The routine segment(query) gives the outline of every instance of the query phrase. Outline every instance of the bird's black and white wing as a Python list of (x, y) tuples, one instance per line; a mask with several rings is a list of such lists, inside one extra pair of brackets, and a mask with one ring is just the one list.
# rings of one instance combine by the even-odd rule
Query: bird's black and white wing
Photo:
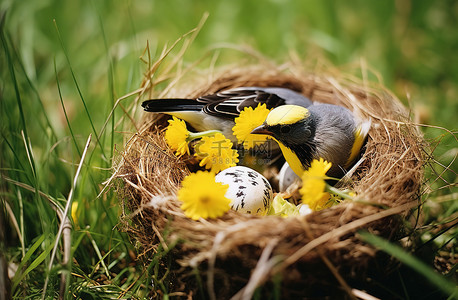
[(304, 96), (296, 92), (286, 88), (270, 87), (241, 87), (219, 92), (215, 94), (200, 97), (196, 100), (206, 104), (203, 109), (205, 113), (226, 118), (236, 118), (245, 107), (252, 107), (254, 108), (260, 104), (265, 104), (268, 109), (269, 109), (286, 104), (294, 104), (306, 107), (312, 104), (310, 100)]
[(214, 94), (206, 95), (193, 99), (183, 99), (179, 98), (165, 99), (156, 99), (144, 101), (142, 105), (146, 111), (153, 112), (162, 112), (166, 113), (170, 112), (189, 111), (201, 111), (209, 115), (229, 119), (235, 119), (245, 107), (251, 107), (255, 108), (258, 104), (266, 104), (267, 108), (270, 109), (285, 104), (293, 104), (307, 107), (313, 103), (310, 100), (297, 92), (285, 88), (271, 87), (239, 87), (218, 92)]

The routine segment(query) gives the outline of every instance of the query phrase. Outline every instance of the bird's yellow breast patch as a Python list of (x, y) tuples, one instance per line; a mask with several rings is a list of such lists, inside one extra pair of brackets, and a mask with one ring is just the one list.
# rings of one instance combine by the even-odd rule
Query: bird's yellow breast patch
[(282, 125), (293, 124), (309, 116), (310, 114), (307, 108), (301, 106), (293, 105), (283, 105), (273, 109), (268, 115), (266, 119), (266, 124), (270, 126), (275, 125)]

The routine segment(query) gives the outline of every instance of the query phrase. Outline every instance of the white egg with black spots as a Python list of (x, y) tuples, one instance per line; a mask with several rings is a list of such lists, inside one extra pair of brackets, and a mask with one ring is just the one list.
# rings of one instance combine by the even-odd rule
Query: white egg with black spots
[(228, 189), (225, 195), (227, 198), (231, 200), (231, 208), (236, 211), (252, 214), (261, 215), (265, 215), (269, 209), (273, 198), (273, 191), (271, 185), (265, 177), (256, 171), (247, 167), (241, 166), (236, 166), (224, 170), (217, 174), (215, 180), (218, 182), (229, 185)]

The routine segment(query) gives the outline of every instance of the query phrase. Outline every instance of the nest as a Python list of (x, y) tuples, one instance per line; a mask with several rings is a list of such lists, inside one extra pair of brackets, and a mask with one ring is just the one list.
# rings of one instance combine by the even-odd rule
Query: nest
[(206, 76), (199, 82), (167, 89), (159, 96), (151, 84), (143, 86), (143, 91), (157, 97), (194, 97), (240, 86), (267, 86), (286, 87), (302, 93), (313, 101), (341, 105), (373, 121), (363, 156), (349, 177), (339, 187), (353, 189), (361, 201), (345, 201), (328, 209), (318, 211), (306, 216), (284, 218), (276, 216), (259, 217), (231, 211), (219, 219), (194, 221), (185, 217), (175, 196), (181, 181), (195, 165), (189, 157), (177, 158), (164, 142), (163, 131), (167, 117), (161, 115), (145, 114), (137, 132), (128, 141), (115, 167), (115, 177), (119, 178), (117, 189), (124, 211), (122, 218), (126, 230), (130, 235), (147, 265), (154, 257), (160, 271), (158, 277), (169, 275), (165, 289), (178, 295), (194, 295), (198, 293), (213, 299), (238, 298), (250, 298), (259, 286), (263, 286), (260, 293), (280, 290), (285, 299), (301, 295), (326, 295), (326, 287), (340, 285), (342, 290), (349, 289), (345, 281), (360, 277), (368, 267), (373, 266), (376, 249), (363, 241), (358, 233), (360, 229), (395, 241), (405, 234), (405, 220), (414, 207), (418, 206), (424, 163), (423, 150), (424, 142), (418, 129), (409, 121), (408, 112), (398, 99), (381, 87), (353, 77), (325, 72), (310, 72), (294, 64), (280, 66), (262, 65), (226, 69), (213, 76)]

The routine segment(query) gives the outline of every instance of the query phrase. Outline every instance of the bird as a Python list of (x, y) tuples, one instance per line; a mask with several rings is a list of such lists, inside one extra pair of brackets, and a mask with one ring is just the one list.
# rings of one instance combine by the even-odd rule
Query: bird
[(146, 100), (141, 104), (146, 112), (163, 113), (177, 117), (186, 121), (197, 131), (219, 130), (236, 145), (237, 139), (233, 134), (232, 128), (235, 124), (234, 120), (246, 106), (255, 108), (258, 104), (266, 104), (267, 109), (272, 109), (263, 124), (253, 130), (251, 134), (265, 134), (271, 136), (278, 144), (288, 165), (298, 176), (302, 176), (303, 171), (309, 168), (312, 160), (322, 157), (333, 164), (327, 175), (337, 178), (341, 177), (354, 162), (358, 155), (366, 139), (370, 126), (370, 121), (362, 121), (355, 117), (351, 111), (341, 106), (314, 102), (298, 92), (287, 88), (279, 87), (268, 87), (248, 86), (228, 89), (194, 98), (177, 98), (155, 99)]
[(169, 114), (185, 121), (191, 125), (196, 131), (219, 130), (235, 144), (238, 140), (233, 134), (234, 120), (246, 106), (255, 108), (258, 104), (266, 104), (267, 110), (284, 105), (296, 105), (302, 107), (307, 107), (312, 105), (312, 101), (300, 93), (287, 88), (277, 87), (266, 87), (250, 86), (248, 87), (238, 87), (225, 90), (191, 99), (181, 98), (156, 99), (146, 100), (141, 104), (145, 111), (149, 112)]
[(315, 103), (306, 107), (294, 105), (282, 105), (271, 110), (262, 124), (252, 130), (251, 134), (261, 134), (270, 136), (277, 142), (286, 161), (297, 176), (301, 176), (310, 166), (313, 160), (321, 158), (333, 164), (326, 175), (331, 178), (341, 178), (357, 159), (366, 140), (371, 124), (370, 120), (365, 120), (358, 118), (348, 109), (342, 106), (331, 104)]

